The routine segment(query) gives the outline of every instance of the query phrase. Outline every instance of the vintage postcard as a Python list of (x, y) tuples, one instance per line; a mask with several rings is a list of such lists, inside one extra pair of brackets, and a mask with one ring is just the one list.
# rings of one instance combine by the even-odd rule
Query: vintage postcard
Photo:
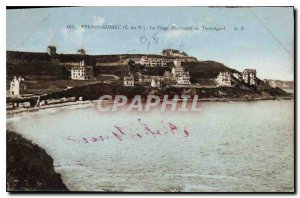
[(295, 157), (294, 94), (294, 7), (62, 7), (22, 8), (8, 7), (6, 11), (6, 133), (6, 188), (8, 192), (23, 191), (127, 192), (294, 192)]

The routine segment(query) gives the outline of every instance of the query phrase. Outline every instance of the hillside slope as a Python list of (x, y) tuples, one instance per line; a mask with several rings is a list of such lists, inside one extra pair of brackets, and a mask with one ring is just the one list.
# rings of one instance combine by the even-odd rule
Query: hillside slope
[[(15, 76), (21, 75), (25, 80), (28, 93), (40, 94), (63, 90), (67, 88), (85, 84), (95, 83), (100, 79), (110, 78), (106, 76), (116, 76), (116, 82), (121, 83), (124, 76), (129, 75), (129, 73), (139, 72), (145, 75), (162, 76), (166, 70), (170, 72), (174, 65), (170, 63), (165, 67), (145, 67), (138, 64), (133, 66), (124, 64), (125, 60), (132, 58), (138, 58), (147, 54), (130, 54), (108, 55), (85, 55), (84, 58), (86, 64), (94, 66), (95, 70), (94, 69), (95, 80), (87, 81), (76, 81), (70, 79), (70, 69), (74, 64), (78, 64), (82, 57), (80, 54), (59, 54), (51, 56), (46, 53), (20, 52), (7, 51), (7, 90), (9, 85), (9, 81)], [(241, 74), (242, 73), (223, 64), (213, 61), (198, 61), (196, 62), (182, 62), (182, 65), (185, 71), (189, 71), (191, 77), (190, 80), (193, 84), (198, 84), (209, 87), (214, 87), (216, 78), (220, 72), (228, 72)], [(253, 89), (255, 88), (240, 81), (235, 80), (234, 85), (240, 88)], [(259, 79), (257, 88), (263, 90), (270, 88), (270, 85)], [(120, 65), (114, 66), (96, 66), (96, 63), (120, 63)], [(152, 55), (146, 55), (150, 57), (163, 57), (165, 56), (150, 54)]]

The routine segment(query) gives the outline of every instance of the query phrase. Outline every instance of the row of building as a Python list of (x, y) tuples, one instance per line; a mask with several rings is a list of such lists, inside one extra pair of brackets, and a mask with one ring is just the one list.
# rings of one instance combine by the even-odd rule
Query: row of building
[(232, 84), (232, 76), (237, 80), (240, 81), (242, 81), (247, 84), (252, 85), (257, 85), (256, 69), (245, 69), (241, 75), (238, 73), (233, 73), (231, 76), (231, 73), (229, 72), (220, 72), (216, 79), (217, 85), (220, 86), (231, 86)]
[[(168, 63), (171, 63), (175, 60), (173, 59), (166, 58), (160, 57), (153, 57), (147, 56), (143, 56), (139, 58), (130, 58), (129, 57), (128, 62), (133, 60), (134, 64), (139, 64), (146, 67), (166, 67)], [(192, 57), (186, 57), (184, 58), (175, 58), (183, 62), (196, 62), (197, 60), (196, 58)]]
[(194, 57), (191, 57), (187, 54), (184, 52), (180, 52), (179, 50), (173, 49), (164, 49), (161, 54), (161, 55), (165, 57), (157, 57), (145, 56), (134, 58), (129, 58), (128, 61), (132, 60), (135, 64), (139, 64), (146, 67), (163, 67), (167, 66), (168, 63), (172, 63), (174, 59), (177, 59), (183, 62), (195, 62), (198, 60)]
[[(135, 63), (143, 65), (150, 67), (165, 66), (173, 60), (174, 65), (171, 71), (172, 72), (166, 71), (163, 76), (152, 76), (142, 75), (140, 72), (137, 76), (137, 82), (140, 82), (140, 84), (149, 85), (153, 87), (158, 87), (162, 86), (163, 82), (166, 81), (171, 82), (178, 85), (191, 85), (189, 72), (185, 71), (181, 64), (182, 60), (181, 58), (185, 58), (189, 56), (186, 53), (171, 49), (167, 49), (162, 52), (162, 55), (170, 57), (178, 57), (180, 58), (173, 59), (151, 58), (153, 57), (144, 56), (135, 59)], [(232, 76), (239, 81), (243, 81), (248, 84), (253, 85), (257, 85), (256, 70), (254, 69), (245, 69), (241, 75), (238, 73), (220, 72), (216, 79), (217, 86), (232, 86)], [(86, 65), (84, 60), (85, 52), (83, 48), (77, 51), (82, 56), (82, 60), (78, 63), (73, 65), (71, 69), (71, 79), (76, 80), (90, 80), (94, 79), (94, 71), (93, 66)], [(10, 83), (10, 87), (8, 95), (13, 96), (20, 96), (20, 83), (25, 80), (20, 77), (14, 77)], [(125, 76), (123, 80), (123, 86), (134, 86), (135, 80), (133, 76)], [(56, 50), (55, 46), (49, 46), (47, 50), (49, 55), (56, 55)]]
[(164, 58), (159, 58), (153, 57), (143, 56), (139, 58), (131, 58), (128, 60), (130, 60), (134, 61), (135, 64), (139, 64), (146, 67), (164, 67), (168, 65), (166, 64), (170, 61)]
[[(179, 60), (174, 60), (174, 66), (171, 71), (171, 73), (168, 71), (165, 72), (163, 76), (153, 76), (138, 74), (137, 81), (142, 84), (146, 85), (150, 85), (152, 87), (161, 87), (164, 81), (166, 80), (175, 82), (178, 85), (191, 85), (189, 72), (184, 70)], [(232, 86), (232, 77), (239, 81), (242, 81), (247, 84), (252, 85), (257, 85), (256, 69), (245, 69), (241, 75), (238, 73), (220, 72), (216, 79), (217, 86)], [(90, 80), (94, 78), (93, 66), (87, 66), (83, 60), (79, 62), (79, 66), (72, 67), (71, 72), (71, 79), (76, 80)], [(20, 96), (20, 90), (21, 82), (25, 80), (20, 77), (15, 76), (10, 83), (10, 87), (8, 95), (11, 96)], [(125, 76), (123, 80), (123, 86), (135, 86), (135, 80), (133, 76)]]
[[(144, 66), (147, 67), (163, 67), (167, 66), (168, 63), (172, 63), (175, 57), (183, 62), (195, 62), (198, 60), (194, 57), (192, 57), (188, 56), (185, 52), (180, 52), (179, 50), (173, 49), (164, 49), (161, 54), (166, 57), (141, 56), (143, 57), (129, 58), (128, 59), (121, 62), (110, 62), (106, 63), (98, 62), (97, 61), (96, 66), (114, 66), (127, 65), (129, 61), (133, 61), (135, 64), (139, 64)], [(48, 46), (47, 51), (47, 52), (50, 56), (54, 57), (57, 55), (56, 48), (55, 46)], [(80, 49), (76, 52), (81, 56), (83, 57), (86, 55), (86, 51), (84, 49)], [(57, 64), (62, 65), (77, 65), (77, 63), (75, 62), (61, 63), (58, 61), (59, 63)]]
[[(181, 60), (175, 59), (174, 62), (174, 66), (171, 71), (172, 72), (166, 71), (165, 72), (163, 76), (156, 76), (142, 75), (139, 71), (137, 74), (137, 81), (142, 84), (146, 85), (150, 85), (152, 87), (160, 87), (163, 83), (163, 81), (167, 81), (166, 80), (175, 82), (178, 85), (189, 85), (191, 84), (190, 79), (190, 75), (188, 71), (185, 71), (181, 64)], [(124, 78), (123, 85), (126, 86), (134, 86), (134, 82), (135, 80), (133, 76), (125, 76)]]
[[(189, 72), (185, 71), (181, 65), (181, 61), (176, 59), (174, 61), (174, 67), (172, 68), (171, 75), (169, 75), (167, 71), (163, 79), (163, 76), (158, 78), (162, 78), (158, 81), (157, 77), (150, 77), (144, 76), (140, 74), (138, 79), (140, 82), (144, 82), (149, 83), (149, 79), (152, 85), (156, 84), (160, 86), (162, 82), (158, 82), (166, 78), (170, 78), (176, 81), (177, 83), (178, 84), (183, 85), (187, 85), (191, 84)], [(90, 80), (94, 78), (94, 74), (93, 67), (85, 64), (84, 60), (81, 60), (78, 66), (75, 66), (71, 68), (71, 79), (76, 80)], [(134, 78), (130, 76), (126, 76), (124, 79), (124, 86), (134, 86), (134, 80), (131, 79)]]
[[(189, 85), (191, 84), (190, 80), (190, 76), (189, 72), (185, 71), (184, 70), (181, 64), (181, 60), (175, 59), (174, 62), (174, 66), (171, 71), (171, 73), (167, 71), (165, 72), (164, 76), (149, 76), (143, 75), (139, 73), (138, 78), (137, 80), (141, 83), (148, 84), (152, 87), (160, 87), (165, 80), (171, 80), (175, 81), (177, 85)], [(238, 73), (222, 72), (220, 72), (216, 79), (217, 86), (232, 86), (232, 78), (234, 78), (239, 81), (242, 81), (247, 84), (252, 85), (257, 85), (257, 80), (256, 73), (257, 73), (255, 69), (245, 69), (242, 73), (242, 75)], [(123, 85), (126, 86), (134, 86), (134, 80), (135, 80), (133, 76), (125, 76), (124, 79)]]

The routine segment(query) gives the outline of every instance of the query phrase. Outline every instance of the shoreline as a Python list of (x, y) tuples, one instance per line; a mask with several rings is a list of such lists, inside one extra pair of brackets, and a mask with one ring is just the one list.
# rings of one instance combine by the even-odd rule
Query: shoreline
[[(91, 104), (96, 100), (90, 100), (86, 101), (80, 101), (70, 102), (66, 102), (55, 104), (46, 105), (38, 107), (21, 108), (10, 110), (7, 109), (6, 111), (6, 115), (13, 115), (26, 112), (33, 112), (46, 109), (57, 108), (62, 107), (79, 105), (86, 104)], [(206, 98), (198, 99), (199, 102), (253, 102), (257, 101), (276, 100), (292, 100), (295, 98), (293, 97), (288, 96), (286, 97), (277, 97), (263, 98), (259, 97), (255, 98)]]
[(46, 109), (57, 108), (61, 107), (72, 106), (84, 104), (89, 104), (93, 102), (94, 101), (77, 101), (75, 102), (68, 102), (55, 104), (47, 105), (42, 106), (38, 107), (21, 108), (10, 110), (6, 110), (6, 115), (12, 115), (25, 112), (33, 112)]

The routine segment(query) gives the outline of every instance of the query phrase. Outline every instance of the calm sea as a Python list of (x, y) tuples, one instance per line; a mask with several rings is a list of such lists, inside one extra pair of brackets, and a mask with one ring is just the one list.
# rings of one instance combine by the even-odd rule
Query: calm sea
[(201, 104), (202, 111), (194, 113), (162, 113), (155, 111), (144, 113), (131, 112), (99, 113), (93, 104), (64, 107), (23, 113), (7, 117), (7, 129), (17, 132), (44, 148), (54, 160), (55, 171), (62, 174), (62, 179), (70, 190), (83, 191), (100, 191), (104, 190), (117, 191), (200, 191), (204, 192), (235, 191), (293, 191), (294, 187), (294, 101), (286, 101), (230, 102), (205, 102)]

